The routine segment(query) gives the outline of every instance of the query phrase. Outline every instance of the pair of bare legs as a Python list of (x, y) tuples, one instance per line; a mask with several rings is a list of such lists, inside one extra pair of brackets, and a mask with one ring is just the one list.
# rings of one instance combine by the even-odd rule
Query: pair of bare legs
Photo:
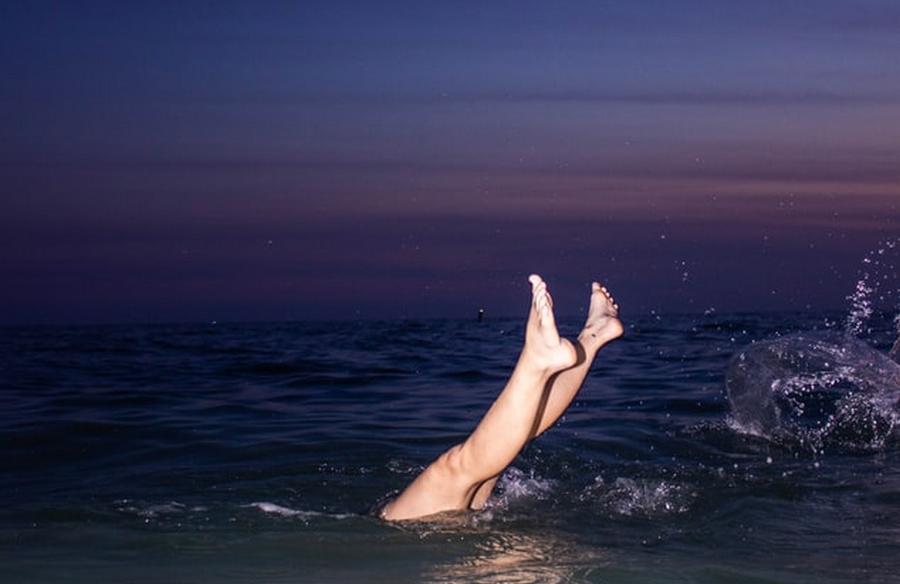
[(553, 425), (569, 406), (581, 387), (596, 354), (607, 343), (621, 336), (623, 329), (618, 317), (618, 307), (606, 289), (594, 281), (587, 321), (575, 344), (559, 336), (555, 323), (552, 299), (543, 280), (536, 274), (529, 277), (532, 286), (532, 302), (525, 333), (525, 343), (515, 368), (503, 390), (470, 436), (462, 443), (451, 448), (429, 465), (401, 494), (382, 509), (381, 516), (388, 520), (416, 519), (446, 511), (482, 508), (490, 495), (500, 474), (515, 458), (527, 443)]

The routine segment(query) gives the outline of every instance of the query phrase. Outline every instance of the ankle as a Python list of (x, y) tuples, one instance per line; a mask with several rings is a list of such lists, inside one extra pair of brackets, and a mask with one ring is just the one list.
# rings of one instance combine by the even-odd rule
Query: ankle
[(584, 351), (586, 359), (591, 360), (595, 357), (596, 354), (608, 341), (602, 338), (596, 331), (592, 331), (584, 328), (577, 338), (578, 343)]
[(525, 350), (523, 350), (516, 365), (515, 370), (517, 372), (533, 381), (539, 381), (543, 382), (548, 380), (556, 371), (554, 368), (543, 363), (536, 359)]

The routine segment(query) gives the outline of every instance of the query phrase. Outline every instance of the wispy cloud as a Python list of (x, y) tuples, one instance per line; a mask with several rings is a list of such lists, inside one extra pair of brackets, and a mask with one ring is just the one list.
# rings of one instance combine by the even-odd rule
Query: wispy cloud
[(206, 104), (228, 106), (315, 107), (350, 106), (400, 108), (419, 106), (461, 105), (482, 103), (502, 105), (566, 103), (586, 105), (689, 106), (728, 106), (751, 107), (790, 106), (825, 106), (900, 105), (900, 93), (883, 93), (808, 91), (713, 90), (605, 91), (566, 89), (562, 90), (458, 91), (419, 93), (330, 92), (252, 92), (232, 94), (222, 93), (205, 95), (201, 92), (183, 96), (173, 95), (160, 95), (151, 99), (160, 103), (183, 104)]

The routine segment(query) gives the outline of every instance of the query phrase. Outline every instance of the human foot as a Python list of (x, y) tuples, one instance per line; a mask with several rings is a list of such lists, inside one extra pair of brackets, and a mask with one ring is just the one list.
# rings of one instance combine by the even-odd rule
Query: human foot
[(523, 352), (523, 358), (528, 359), (531, 364), (544, 371), (555, 372), (575, 364), (577, 357), (574, 347), (568, 340), (560, 338), (555, 323), (552, 301), (545, 282), (536, 274), (529, 276), (529, 281), (532, 285), (532, 304), (526, 328), (525, 345)]
[(596, 350), (605, 344), (621, 336), (624, 331), (622, 323), (618, 318), (618, 307), (608, 290), (597, 282), (593, 282), (588, 316), (584, 327), (579, 336), (579, 341), (587, 348)]

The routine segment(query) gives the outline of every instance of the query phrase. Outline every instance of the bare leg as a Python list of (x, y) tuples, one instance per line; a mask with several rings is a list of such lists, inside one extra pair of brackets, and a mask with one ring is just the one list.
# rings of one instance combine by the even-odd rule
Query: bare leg
[(538, 411), (546, 386), (553, 374), (572, 366), (576, 361), (576, 351), (570, 342), (559, 337), (552, 310), (552, 300), (543, 281), (535, 274), (528, 279), (532, 284), (532, 304), (526, 328), (525, 344), (514, 371), (500, 395), (465, 442), (448, 450), (423, 471), (400, 495), (383, 509), (382, 517), (389, 520), (412, 519), (444, 511), (468, 509), (478, 488), (485, 481), (498, 474), (512, 462), (532, 435)]
[[(585, 325), (578, 338), (577, 347), (579, 358), (575, 365), (555, 375), (548, 385), (548, 391), (540, 416), (532, 430), (531, 438), (540, 435), (555, 423), (567, 409), (579, 391), (597, 353), (606, 344), (622, 335), (623, 327), (618, 318), (618, 308), (608, 291), (597, 282), (593, 282), (588, 316)], [(499, 477), (499, 474), (481, 484), (472, 500), (472, 509), (479, 509), (486, 503)]]

